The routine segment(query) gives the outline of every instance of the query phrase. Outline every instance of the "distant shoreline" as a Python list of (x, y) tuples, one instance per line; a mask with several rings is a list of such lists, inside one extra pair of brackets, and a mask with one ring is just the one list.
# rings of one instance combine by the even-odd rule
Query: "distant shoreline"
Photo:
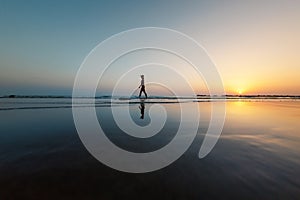
[[(207, 95), (199, 95), (195, 96), (177, 96), (179, 97), (173, 96), (151, 96), (147, 98), (149, 99), (300, 99), (300, 95), (227, 95), (223, 96), (211, 95), (213, 96)], [(55, 98), (72, 98), (72, 96), (54, 95), (4, 95), (6, 96), (1, 96), (0, 98), (50, 98), (48, 99)], [(101, 95), (103, 96), (89, 97), (74, 97), (77, 98), (85, 98), (90, 99), (88, 98), (103, 99), (121, 99), (125, 98), (132, 99), (138, 99), (138, 96), (124, 97), (126, 96), (117, 96)]]

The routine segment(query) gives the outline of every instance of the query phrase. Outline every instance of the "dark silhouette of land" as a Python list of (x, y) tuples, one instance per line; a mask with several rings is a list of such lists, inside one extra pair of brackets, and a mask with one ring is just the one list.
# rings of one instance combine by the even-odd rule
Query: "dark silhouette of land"
[[(222, 96), (212, 95), (214, 96), (206, 95), (199, 95), (195, 96), (182, 96), (178, 97), (174, 96), (151, 96), (146, 98), (153, 99), (189, 99), (193, 98), (198, 99), (272, 99), (285, 98), (296, 99), (300, 99), (300, 95), (228, 95)], [(8, 95), (0, 96), (0, 98), (72, 98), (72, 96), (56, 95), (22, 95), (10, 94), (12, 95)], [(102, 96), (90, 97), (75, 97), (78, 98), (87, 98), (106, 99), (117, 98), (110, 95), (100, 95)], [(123, 99), (129, 100), (130, 99), (139, 98), (136, 96), (133, 96), (129, 97), (117, 97), (122, 100)]]

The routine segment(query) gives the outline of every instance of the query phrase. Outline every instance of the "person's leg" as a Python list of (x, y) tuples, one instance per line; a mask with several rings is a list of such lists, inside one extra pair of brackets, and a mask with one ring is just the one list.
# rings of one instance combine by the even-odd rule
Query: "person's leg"
[(146, 99), (147, 98), (147, 94), (145, 90), (145, 86), (142, 86), (142, 90), (145, 95)]
[(143, 88), (140, 89), (139, 97), (140, 99), (141, 95)]
[(144, 88), (146, 87), (142, 86), (141, 88), (139, 98), (141, 95), (143, 91), (144, 93)]

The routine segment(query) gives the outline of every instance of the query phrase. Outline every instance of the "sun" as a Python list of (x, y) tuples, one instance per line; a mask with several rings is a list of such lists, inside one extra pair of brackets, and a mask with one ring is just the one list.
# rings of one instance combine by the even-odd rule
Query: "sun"
[(240, 88), (235, 91), (240, 95), (242, 95), (244, 92), (244, 90)]

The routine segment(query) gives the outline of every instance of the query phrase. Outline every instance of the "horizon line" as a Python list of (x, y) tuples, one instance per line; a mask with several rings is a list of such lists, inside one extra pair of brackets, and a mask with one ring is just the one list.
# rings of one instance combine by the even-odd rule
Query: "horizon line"
[[(267, 98), (265, 97), (274, 98), (300, 98), (300, 95), (280, 94), (231, 94), (219, 95), (199, 94), (195, 95), (197, 96), (191, 95), (174, 96), (168, 95), (155, 95), (147, 97), (149, 98), (196, 98), (200, 98), (209, 99), (226, 97), (227, 98)], [(91, 96), (78, 96), (74, 97), (71, 95), (19, 95), (9, 94), (11, 95), (6, 95), (0, 96), (0, 98), (136, 98), (139, 96), (135, 95), (128, 96), (122, 95), (113, 95), (115, 96), (109, 95), (97, 95), (93, 97)]]

